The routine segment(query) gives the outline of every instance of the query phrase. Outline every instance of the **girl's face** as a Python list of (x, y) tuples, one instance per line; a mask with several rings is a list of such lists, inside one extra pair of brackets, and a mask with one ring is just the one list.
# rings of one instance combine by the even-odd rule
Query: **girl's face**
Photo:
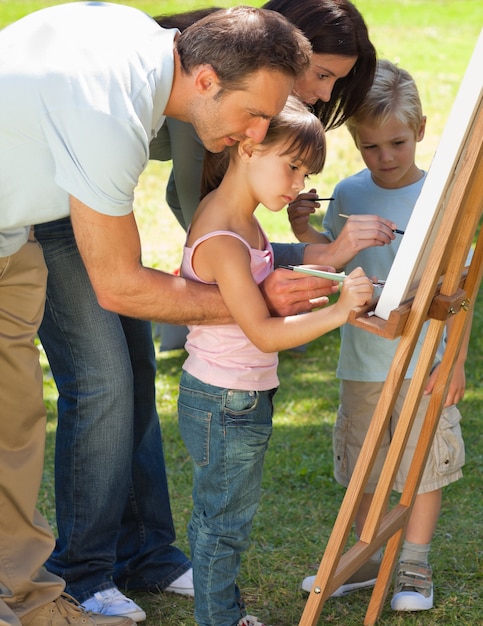
[(366, 165), (371, 172), (374, 182), (381, 187), (388, 189), (400, 188), (417, 182), (422, 176), (421, 172), (415, 163), (416, 144), (423, 139), (425, 126), (425, 117), (416, 135), (413, 129), (393, 116), (383, 125), (378, 124), (362, 123), (357, 126), (357, 144)]
[(295, 82), (293, 93), (307, 105), (313, 105), (319, 100), (326, 102), (330, 101), (333, 88), (336, 81), (347, 76), (354, 66), (358, 57), (349, 57), (337, 55), (313, 53), (311, 63), (309, 69), (298, 79)]
[(269, 147), (255, 146), (250, 158), (247, 183), (256, 202), (262, 204), (268, 209), (275, 212), (280, 210), (295, 199), (305, 186), (306, 179), (311, 172), (301, 161), (297, 161), (294, 154), (283, 154), (286, 148), (286, 143), (280, 143)]

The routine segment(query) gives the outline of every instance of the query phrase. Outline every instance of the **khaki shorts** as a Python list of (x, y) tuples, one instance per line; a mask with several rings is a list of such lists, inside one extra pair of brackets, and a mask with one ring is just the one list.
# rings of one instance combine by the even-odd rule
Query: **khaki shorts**
[[(333, 433), (334, 473), (336, 480), (344, 486), (348, 485), (384, 383), (341, 381), (341, 400)], [(455, 405), (443, 409), (417, 494), (425, 493), (439, 489), (459, 479), (463, 475), (461, 469), (465, 461), (465, 450), (460, 426), (461, 414)], [(408, 390), (410, 381), (405, 379), (395, 405), (388, 429), (385, 434), (372, 472), (365, 491), (373, 494)], [(431, 396), (423, 396), (414, 423), (393, 487), (397, 492), (402, 492), (427, 408)]]

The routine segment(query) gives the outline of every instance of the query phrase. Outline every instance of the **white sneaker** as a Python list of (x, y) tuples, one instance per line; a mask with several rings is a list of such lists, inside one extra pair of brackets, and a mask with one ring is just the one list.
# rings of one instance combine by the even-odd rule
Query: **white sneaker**
[(194, 597), (193, 574), (192, 568), (190, 568), (168, 586), (163, 591)]
[(140, 622), (146, 620), (146, 614), (135, 602), (122, 594), (115, 586), (106, 590), (97, 592), (91, 597), (84, 602), (81, 606), (87, 611), (103, 615), (112, 616), (121, 616), (128, 617), (135, 622)]
[(258, 620), (255, 616), (250, 615), (246, 615), (238, 622), (238, 626), (264, 626), (264, 624)]

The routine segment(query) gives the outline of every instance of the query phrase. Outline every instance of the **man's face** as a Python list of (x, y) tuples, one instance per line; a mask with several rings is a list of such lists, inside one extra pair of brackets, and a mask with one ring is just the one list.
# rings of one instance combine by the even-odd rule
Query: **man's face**
[(246, 138), (250, 138), (256, 143), (263, 141), (271, 119), (281, 111), (293, 87), (293, 80), (284, 74), (267, 70), (259, 70), (248, 77), (246, 89), (234, 91), (225, 91), (219, 97), (215, 97), (219, 90), (218, 86), (197, 99), (191, 109), (191, 121), (204, 145), (210, 152), (220, 152), (226, 147)]

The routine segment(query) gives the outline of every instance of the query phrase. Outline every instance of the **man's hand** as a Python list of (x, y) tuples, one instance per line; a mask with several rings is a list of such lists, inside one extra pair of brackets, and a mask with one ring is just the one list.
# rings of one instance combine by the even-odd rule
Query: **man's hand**
[[(338, 291), (338, 283), (325, 279), (306, 275), (286, 269), (277, 269), (268, 276), (260, 286), (263, 295), (272, 316), (284, 316), (307, 312), (326, 305), (328, 301), (328, 296)], [(333, 267), (317, 268), (335, 271)]]

